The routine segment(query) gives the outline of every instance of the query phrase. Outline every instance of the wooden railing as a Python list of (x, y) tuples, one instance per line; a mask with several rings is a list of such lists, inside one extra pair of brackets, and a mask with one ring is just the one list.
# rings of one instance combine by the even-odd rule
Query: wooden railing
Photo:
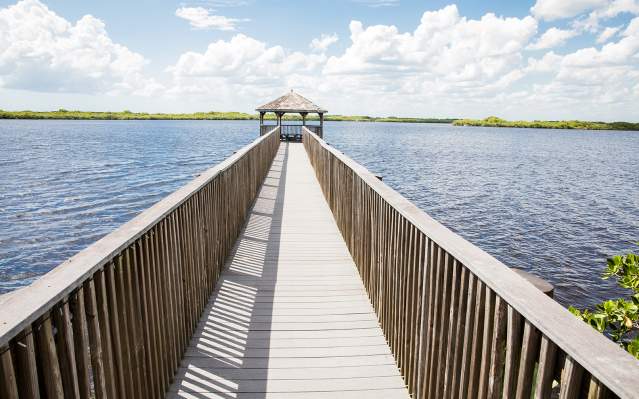
[(279, 146), (279, 129), (275, 128), (130, 221), (65, 262), (29, 286), (13, 294), (3, 302), (0, 317), (0, 398), (159, 398), (164, 396), (208, 298), (213, 290), (227, 255), (233, 245)]
[(260, 136), (263, 136), (267, 134), (277, 127), (276, 125), (260, 125)]
[(488, 254), (444, 227), (378, 179), (367, 170), (305, 129), (303, 141), (323, 191), (354, 260), (389, 344), (411, 394), (416, 398), (531, 398), (549, 398), (553, 389), (562, 398), (639, 397), (639, 362)]
[[(289, 140), (293, 140), (297, 134), (300, 138), (302, 134), (302, 129), (303, 125), (299, 124), (282, 124), (280, 133), (283, 139)], [(316, 125), (305, 125), (309, 130), (316, 134), (321, 138), (322, 136), (322, 126)], [(260, 136), (265, 134), (277, 126), (270, 125), (260, 125)]]

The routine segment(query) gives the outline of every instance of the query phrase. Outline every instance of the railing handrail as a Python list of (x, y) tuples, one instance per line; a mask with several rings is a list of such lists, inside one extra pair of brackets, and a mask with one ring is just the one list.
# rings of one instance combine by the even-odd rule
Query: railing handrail
[(249, 151), (274, 134), (279, 126), (275, 126), (271, 131), (243, 147), (220, 163), (206, 170), (188, 183), (94, 243), (65, 261), (41, 277), (32, 284), (17, 291), (2, 303), (3, 310), (0, 314), (0, 347), (6, 345), (18, 333), (47, 312), (54, 305), (77, 288), (88, 278), (160, 221), (219, 175), (245, 156)]
[(387, 185), (364, 167), (325, 142), (309, 129), (304, 129), (308, 135), (357, 174), (362, 180), (405, 218), (443, 249), (457, 259), (498, 295), (560, 348), (611, 390), (621, 397), (635, 397), (637, 376), (639, 375), (639, 363), (636, 359), (586, 324), (578, 319), (559, 304), (544, 294), (501, 262), (481, 249), (445, 227), (396, 191)]

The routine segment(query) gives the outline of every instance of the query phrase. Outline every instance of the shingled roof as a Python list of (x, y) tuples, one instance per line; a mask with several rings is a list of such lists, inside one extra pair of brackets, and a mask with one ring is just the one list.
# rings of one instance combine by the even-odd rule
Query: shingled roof
[(314, 104), (309, 100), (292, 90), (290, 92), (268, 103), (256, 108), (256, 111), (261, 112), (289, 112), (298, 113), (302, 112), (313, 113), (326, 113), (326, 110)]

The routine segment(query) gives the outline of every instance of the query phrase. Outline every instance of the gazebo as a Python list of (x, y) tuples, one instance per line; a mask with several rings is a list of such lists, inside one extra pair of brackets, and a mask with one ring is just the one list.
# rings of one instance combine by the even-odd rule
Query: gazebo
[[(264, 116), (267, 112), (274, 112), (277, 118), (277, 126), (281, 126), (281, 137), (288, 140), (293, 139), (297, 140), (301, 138), (302, 126), (306, 126), (310, 130), (323, 138), (323, 125), (324, 115), (327, 111), (299, 94), (291, 90), (290, 92), (268, 103), (255, 109), (259, 112), (260, 120), (260, 135), (264, 135), (273, 129), (273, 125), (265, 125)], [(282, 125), (282, 116), (287, 113), (297, 113), (301, 115), (302, 119), (302, 124)], [(306, 125), (306, 118), (309, 113), (317, 113), (319, 116), (319, 125)]]

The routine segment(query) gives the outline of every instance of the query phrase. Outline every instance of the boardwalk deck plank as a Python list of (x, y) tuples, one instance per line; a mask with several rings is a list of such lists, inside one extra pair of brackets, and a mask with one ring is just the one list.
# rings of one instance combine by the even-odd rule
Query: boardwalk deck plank
[(168, 394), (170, 398), (206, 397), (271, 398), (408, 398), (408, 393), (353, 262), (322, 193), (302, 144), (283, 143), (222, 274), (199, 322)]

